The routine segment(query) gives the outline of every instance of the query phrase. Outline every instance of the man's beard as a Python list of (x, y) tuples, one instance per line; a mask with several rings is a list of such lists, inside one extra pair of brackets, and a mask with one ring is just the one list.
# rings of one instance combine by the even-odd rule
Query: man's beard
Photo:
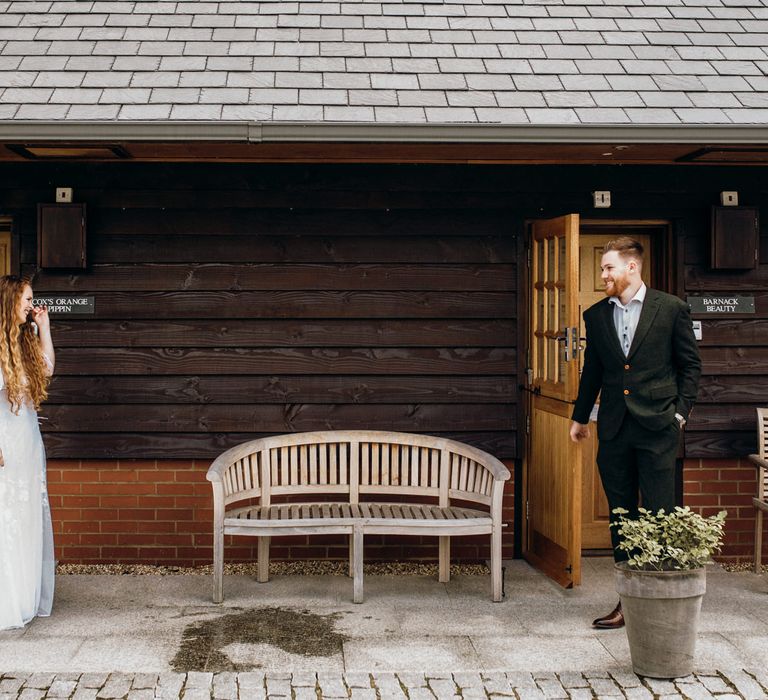
[(610, 286), (606, 286), (605, 291), (606, 296), (619, 298), (630, 285), (630, 283), (626, 276), (618, 278), (613, 277), (613, 284)]

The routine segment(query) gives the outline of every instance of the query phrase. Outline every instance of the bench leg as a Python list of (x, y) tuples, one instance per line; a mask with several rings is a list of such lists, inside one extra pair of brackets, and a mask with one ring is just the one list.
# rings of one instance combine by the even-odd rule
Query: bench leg
[(349, 557), (348, 576), (353, 579), (354, 573), (354, 535), (350, 533), (349, 538)]
[(501, 525), (493, 525), (491, 536), (491, 569), (492, 591), (492, 601), (497, 602), (502, 602), (502, 550)]
[(763, 519), (763, 511), (758, 508), (756, 512), (755, 525), (755, 552), (754, 557), (755, 561), (754, 570), (757, 575), (762, 573), (761, 561), (762, 559), (762, 541)]
[(450, 536), (439, 536), (439, 573), (438, 580), (442, 583), (446, 583), (450, 581)]
[(353, 586), (353, 603), (363, 603), (363, 530), (361, 526), (355, 526), (352, 534), (353, 544), (352, 550)]
[(224, 548), (224, 537), (223, 528), (215, 527), (213, 539), (213, 603), (223, 603), (223, 570)]
[(257, 581), (260, 583), (264, 583), (269, 581), (269, 557), (270, 537), (266, 536), (258, 536), (258, 562)]

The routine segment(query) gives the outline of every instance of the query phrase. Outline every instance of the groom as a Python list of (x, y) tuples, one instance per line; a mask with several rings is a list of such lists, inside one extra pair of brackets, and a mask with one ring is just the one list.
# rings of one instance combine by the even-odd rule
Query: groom
[[(601, 278), (605, 285), (606, 298), (590, 307), (584, 314), (586, 333), (585, 360), (570, 430), (570, 438), (576, 442), (589, 437), (589, 416), (599, 392), (600, 398), (597, 426), (599, 442), (597, 464), (611, 513), (611, 523), (617, 518), (612, 511), (620, 507), (629, 511), (629, 518), (638, 514), (638, 490), (644, 507), (655, 512), (662, 508), (668, 512), (675, 507), (675, 464), (681, 430), (687, 420), (697, 395), (701, 364), (687, 304), (678, 298), (646, 287), (642, 280), (643, 245), (634, 239), (623, 237), (606, 243), (601, 262)], [(625, 625), (620, 603), (611, 613), (594, 621), (593, 627), (613, 630)], [(627, 560), (628, 554), (618, 548), (619, 540), (616, 528), (611, 527), (614, 561)]]

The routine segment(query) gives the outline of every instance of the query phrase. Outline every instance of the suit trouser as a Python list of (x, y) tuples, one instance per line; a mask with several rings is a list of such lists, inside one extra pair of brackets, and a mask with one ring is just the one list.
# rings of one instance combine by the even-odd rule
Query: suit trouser
[[(618, 519), (612, 510), (619, 507), (629, 511), (628, 517), (638, 517), (638, 492), (642, 502), (642, 507), (654, 512), (662, 508), (669, 513), (675, 506), (675, 467), (680, 435), (677, 419), (661, 430), (653, 431), (643, 427), (627, 412), (618, 433), (611, 440), (599, 440), (597, 462), (601, 479), (609, 503), (611, 524)], [(611, 538), (615, 561), (627, 560), (629, 553), (618, 548), (620, 540), (616, 527), (611, 527)]]

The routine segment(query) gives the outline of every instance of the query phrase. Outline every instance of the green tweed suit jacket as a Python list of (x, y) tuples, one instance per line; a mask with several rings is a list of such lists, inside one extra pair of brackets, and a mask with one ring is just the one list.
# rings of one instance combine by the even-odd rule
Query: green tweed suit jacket
[(653, 431), (661, 430), (675, 421), (675, 412), (687, 419), (697, 395), (701, 368), (701, 363), (688, 305), (677, 297), (648, 288), (632, 344), (626, 358), (621, 347), (613, 319), (613, 306), (607, 297), (585, 311), (586, 345), (584, 365), (572, 419), (583, 424), (588, 423), (591, 410), (599, 393), (598, 436), (600, 440), (610, 440), (617, 434), (627, 411), (644, 427)]

